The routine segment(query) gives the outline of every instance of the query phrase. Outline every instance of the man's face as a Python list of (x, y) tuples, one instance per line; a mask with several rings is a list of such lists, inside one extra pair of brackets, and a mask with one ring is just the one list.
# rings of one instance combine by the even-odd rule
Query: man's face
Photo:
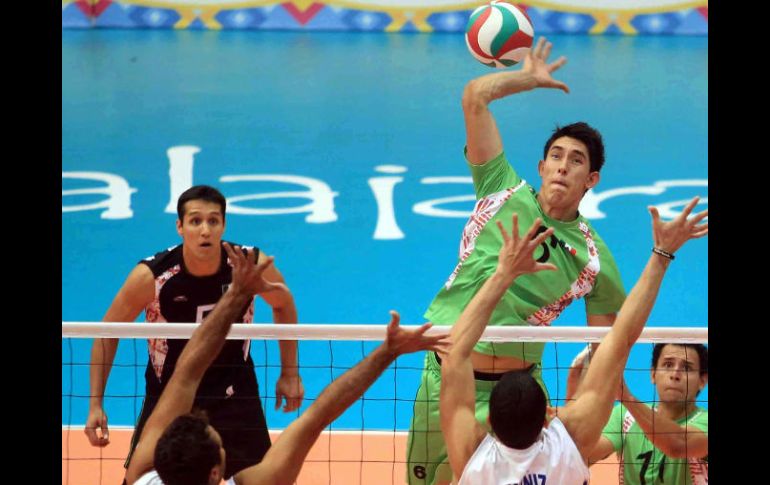
[(182, 221), (177, 220), (177, 231), (182, 238), (185, 248), (194, 258), (205, 260), (220, 256), (219, 248), (222, 236), (225, 228), (223, 215), (219, 204), (202, 200), (192, 200), (185, 203), (184, 208), (184, 215)]
[(587, 189), (594, 187), (599, 182), (599, 172), (591, 172), (588, 150), (584, 143), (576, 139), (564, 136), (556, 139), (549, 148), (545, 160), (541, 160), (538, 165), (538, 170), (542, 180), (540, 194), (552, 205), (559, 207), (564, 207), (579, 203)]
[(693, 349), (681, 346), (668, 344), (662, 349), (657, 364), (657, 368), (652, 370), (652, 381), (655, 385), (661, 402), (673, 402), (694, 401), (697, 394), (707, 383), (707, 375), (700, 376), (700, 365), (698, 353)]

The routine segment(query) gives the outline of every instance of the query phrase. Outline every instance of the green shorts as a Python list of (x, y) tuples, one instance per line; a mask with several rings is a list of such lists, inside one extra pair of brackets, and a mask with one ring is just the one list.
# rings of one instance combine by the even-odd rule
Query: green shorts
[[(452, 473), (448, 460), (446, 448), (440, 426), (439, 403), (441, 375), (441, 369), (433, 352), (427, 352), (425, 360), (425, 366), (415, 400), (412, 422), (409, 430), (407, 448), (407, 481), (409, 485), (434, 485), (438, 483), (448, 483), (452, 481)], [(490, 431), (487, 420), (490, 395), (497, 382), (496, 380), (481, 380), (477, 378), (475, 382), (476, 388), (476, 419), (486, 431)], [(544, 390), (546, 397), (550, 403), (548, 392), (542, 379), (542, 370), (539, 364), (532, 368), (530, 372)]]

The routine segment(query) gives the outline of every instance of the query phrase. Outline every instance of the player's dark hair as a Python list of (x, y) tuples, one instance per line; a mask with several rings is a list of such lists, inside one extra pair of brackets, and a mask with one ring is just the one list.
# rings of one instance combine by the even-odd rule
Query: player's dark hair
[(209, 424), (207, 417), (203, 414), (187, 414), (178, 417), (167, 427), (157, 442), (154, 454), (154, 466), (156, 471), (165, 485), (208, 485), (211, 470), (215, 465), (220, 464), (220, 445), (212, 438), (207, 430)]
[(577, 122), (561, 127), (557, 125), (553, 133), (546, 143), (544, 149), (543, 158), (546, 159), (548, 152), (555, 140), (564, 136), (576, 139), (585, 144), (588, 151), (589, 163), (591, 172), (599, 172), (604, 165), (605, 155), (603, 140), (600, 133), (585, 122)]
[(226, 205), (226, 198), (216, 188), (206, 185), (196, 185), (183, 192), (178, 199), (177, 210), (179, 220), (182, 221), (185, 213), (185, 203), (192, 200), (203, 200), (209, 202), (218, 204), (220, 206), (223, 220), (225, 219)]
[(546, 409), (546, 397), (544, 391), (528, 371), (524, 370), (506, 372), (497, 383), (490, 396), (489, 409), (490, 424), (498, 440), (508, 447), (518, 449), (526, 449), (536, 441), (543, 427)]

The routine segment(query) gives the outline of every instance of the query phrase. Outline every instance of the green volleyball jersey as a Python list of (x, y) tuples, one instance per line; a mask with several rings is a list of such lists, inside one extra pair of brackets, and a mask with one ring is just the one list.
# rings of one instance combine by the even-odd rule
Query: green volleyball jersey
[[(708, 485), (708, 457), (700, 458), (671, 458), (666, 456), (652, 444), (639, 427), (632, 415), (622, 404), (617, 404), (613, 410), (610, 419), (604, 429), (602, 435), (611, 441), (620, 461), (619, 480), (620, 485)], [(697, 407), (691, 414), (677, 421), (680, 426), (696, 427), (708, 435), (708, 410)]]
[[(495, 224), (498, 219), (510, 230), (513, 212), (518, 214), (520, 232), (527, 230), (538, 216), (543, 222), (543, 229), (553, 226), (555, 233), (533, 255), (540, 261), (554, 264), (559, 271), (544, 271), (519, 277), (506, 292), (492, 314), (489, 325), (550, 325), (568, 305), (578, 298), (585, 297), (587, 313), (597, 315), (614, 313), (619, 310), (626, 296), (619, 273), (611, 253), (588, 221), (580, 215), (573, 221), (565, 222), (552, 219), (545, 214), (539, 204), (534, 189), (518, 176), (502, 152), (498, 157), (482, 165), (470, 165), (477, 201), (472, 214), (463, 231), (457, 265), (425, 313), (425, 318), (437, 325), (452, 325), (488, 277), (495, 271), (503, 238)], [(479, 342), (474, 349), (480, 353), (515, 357), (531, 362), (540, 363), (544, 347), (544, 343), (491, 343)]]

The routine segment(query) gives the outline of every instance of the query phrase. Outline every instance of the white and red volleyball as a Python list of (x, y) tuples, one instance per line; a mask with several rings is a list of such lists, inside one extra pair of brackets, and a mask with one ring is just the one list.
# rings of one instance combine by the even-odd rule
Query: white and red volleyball
[(501, 1), (491, 1), (489, 4), (479, 7), (472, 12), (467, 25), (465, 37), (469, 51), (478, 61), (490, 67), (501, 68), (512, 66), (523, 60), (532, 46), (534, 35), (534, 29), (530, 20), (526, 13), (514, 5)]

